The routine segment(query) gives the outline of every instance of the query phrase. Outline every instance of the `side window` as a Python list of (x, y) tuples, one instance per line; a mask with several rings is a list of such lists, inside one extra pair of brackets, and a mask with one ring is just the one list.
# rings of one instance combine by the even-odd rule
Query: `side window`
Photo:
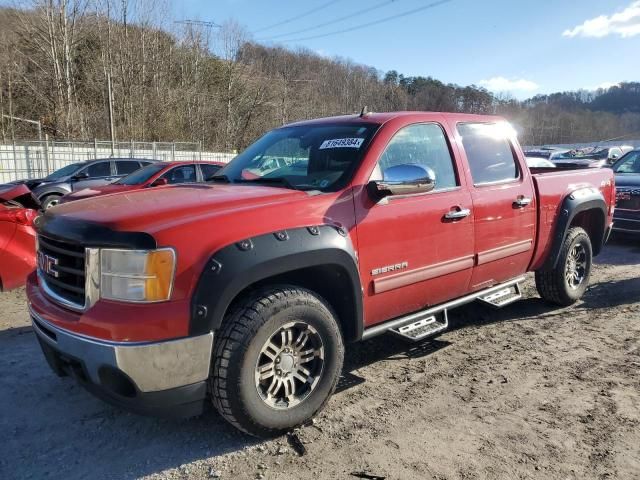
[(126, 175), (132, 173), (140, 168), (139, 162), (135, 161), (116, 161), (116, 169), (117, 175)]
[(616, 169), (616, 173), (640, 173), (640, 152), (636, 153), (632, 153), (628, 154), (622, 162), (618, 165)]
[(458, 131), (462, 138), (462, 142), (469, 164), (473, 180), (475, 185), (509, 181), (519, 178), (519, 172), (516, 160), (505, 130), (505, 123), (466, 123), (458, 125)]
[(206, 180), (212, 176), (216, 174), (216, 173), (221, 167), (217, 165), (209, 164), (200, 164), (200, 166), (202, 173), (203, 179)]
[(112, 176), (111, 175), (110, 161), (104, 161), (106, 162), (101, 162), (90, 165), (86, 170), (90, 178), (96, 178)]
[(452, 157), (442, 128), (436, 124), (413, 124), (398, 131), (387, 146), (378, 163), (379, 173), (384, 179), (384, 171), (390, 167), (402, 164), (417, 164), (430, 168), (434, 171), (436, 178), (435, 190), (452, 188), (458, 186)]
[(164, 174), (161, 178), (166, 178), (169, 184), (190, 183), (196, 182), (196, 174), (194, 165), (186, 165), (182, 166), (176, 167)]

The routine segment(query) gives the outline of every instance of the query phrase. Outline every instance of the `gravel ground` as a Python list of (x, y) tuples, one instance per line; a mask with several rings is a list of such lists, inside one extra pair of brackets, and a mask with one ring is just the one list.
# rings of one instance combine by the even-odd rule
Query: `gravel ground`
[(451, 313), (452, 330), (434, 340), (412, 345), (386, 336), (349, 347), (339, 391), (315, 421), (289, 437), (264, 442), (236, 432), (214, 412), (186, 421), (170, 421), (136, 416), (111, 407), (92, 397), (68, 378), (56, 378), (45, 363), (29, 323), (23, 290), (0, 294), (0, 429), (4, 453), (0, 458), (0, 478), (126, 479), (133, 478), (165, 479), (208, 478), (238, 479), (357, 478), (418, 479), (586, 479), (640, 479), (640, 241), (622, 238), (613, 240), (597, 261), (591, 287), (580, 304), (564, 309), (548, 307), (537, 297), (531, 278), (525, 283), (525, 299), (498, 311), (475, 304)]

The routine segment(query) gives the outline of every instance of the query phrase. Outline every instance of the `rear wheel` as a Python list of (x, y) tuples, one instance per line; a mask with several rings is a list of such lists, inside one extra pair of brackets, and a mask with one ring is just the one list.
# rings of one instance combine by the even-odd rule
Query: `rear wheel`
[(536, 271), (535, 276), (537, 290), (544, 300), (563, 306), (571, 305), (582, 297), (588, 285), (592, 264), (592, 247), (590, 238), (584, 229), (580, 227), (574, 227), (569, 230), (562, 246), (556, 268)]
[(51, 194), (46, 196), (41, 200), (42, 210), (46, 210), (55, 206), (59, 204), (61, 197), (61, 195), (55, 194)]
[(252, 435), (263, 437), (279, 435), (307, 421), (323, 408), (335, 388), (341, 371), (344, 353), (342, 337), (335, 317), (330, 306), (320, 297), (308, 290), (292, 287), (282, 287), (263, 290), (246, 299), (226, 318), (217, 338), (210, 383), (213, 402), (220, 413), (235, 426)]

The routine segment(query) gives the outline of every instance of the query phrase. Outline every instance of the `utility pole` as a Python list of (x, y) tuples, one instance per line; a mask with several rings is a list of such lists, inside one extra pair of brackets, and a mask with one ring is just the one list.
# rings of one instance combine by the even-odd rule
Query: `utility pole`
[(113, 112), (113, 101), (112, 90), (111, 75), (107, 73), (107, 79), (108, 101), (108, 110), (111, 145), (111, 156), (113, 157), (115, 154), (115, 134)]
[(32, 120), (13, 116), (4, 114), (2, 114), (2, 117), (5, 118), (12, 120), (20, 121), (36, 125), (38, 132), (38, 138), (41, 142), (42, 140), (42, 129), (41, 122), (37, 120)]

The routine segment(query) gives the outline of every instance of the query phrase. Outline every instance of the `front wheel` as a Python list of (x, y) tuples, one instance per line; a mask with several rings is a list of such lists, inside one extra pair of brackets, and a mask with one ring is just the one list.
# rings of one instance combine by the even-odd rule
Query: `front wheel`
[(557, 264), (553, 269), (535, 271), (536, 287), (541, 297), (548, 302), (563, 306), (568, 306), (574, 303), (582, 297), (588, 285), (592, 264), (592, 247), (590, 238), (584, 229), (580, 227), (571, 227), (568, 232), (562, 246)]
[(213, 402), (218, 411), (237, 428), (255, 436), (266, 437), (282, 434), (310, 419), (323, 408), (336, 387), (342, 368), (344, 349), (341, 333), (331, 307), (320, 297), (311, 291), (294, 287), (281, 287), (262, 290), (243, 301), (225, 320), (217, 338), (210, 384)]
[(61, 195), (55, 194), (51, 194), (46, 196), (41, 200), (41, 205), (43, 210), (46, 210), (55, 206), (59, 204), (61, 197)]

